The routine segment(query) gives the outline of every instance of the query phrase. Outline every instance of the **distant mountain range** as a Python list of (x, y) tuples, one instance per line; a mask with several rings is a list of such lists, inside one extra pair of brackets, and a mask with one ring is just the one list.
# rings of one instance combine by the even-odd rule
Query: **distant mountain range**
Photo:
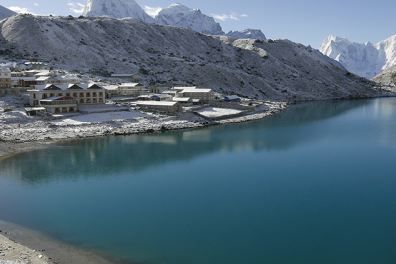
[(10, 17), (16, 14), (15, 12), (0, 5), (0, 20)]
[(374, 45), (371, 42), (361, 43), (350, 42), (347, 38), (343, 38), (336, 36), (330, 36), (324, 40), (319, 49), (319, 51), (342, 64), (347, 70), (360, 76), (370, 79), (385, 70), (396, 64), (396, 35), (391, 37)]
[(84, 9), (83, 16), (107, 16), (113, 18), (121, 18), (132, 17), (147, 22), (153, 22), (158, 24), (167, 25), (175, 27), (187, 27), (199, 32), (212, 35), (225, 35), (236, 38), (257, 39), (266, 40), (265, 36), (259, 29), (247, 29), (243, 31), (231, 31), (227, 34), (223, 31), (219, 23), (216, 23), (213, 17), (208, 16), (204, 14), (198, 9), (192, 9), (178, 3), (173, 4), (166, 8), (161, 10), (155, 18), (151, 17), (137, 4), (135, 0), (89, 0), (87, 5)]

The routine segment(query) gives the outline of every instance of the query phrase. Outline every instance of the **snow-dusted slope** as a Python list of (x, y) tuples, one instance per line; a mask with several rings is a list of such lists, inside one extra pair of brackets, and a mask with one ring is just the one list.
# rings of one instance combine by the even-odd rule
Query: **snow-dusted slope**
[(246, 39), (255, 39), (266, 40), (266, 38), (262, 31), (257, 29), (249, 29), (251, 28), (240, 31), (231, 31), (226, 34), (227, 36), (235, 38)]
[(343, 38), (331, 36), (326, 38), (319, 49), (322, 53), (339, 62), (351, 72), (370, 79), (384, 70), (396, 64), (396, 35), (374, 45), (369, 42), (363, 44), (361, 43), (350, 42), (347, 38)]
[(122, 18), (131, 17), (139, 19), (146, 22), (155, 22), (155, 20), (150, 16), (139, 6), (135, 0), (89, 0), (83, 12), (83, 16), (108, 16), (112, 18)]
[(300, 100), (379, 96), (379, 91), (372, 88), (374, 83), (350, 73), (336, 66), (313, 50), (294, 42), (286, 40), (268, 42), (260, 40), (236, 39), (225, 36), (212, 36), (200, 33), (187, 28), (179, 28), (148, 23), (135, 19), (113, 19), (105, 17), (89, 17), (73, 19), (69, 17), (46, 17), (18, 14), (0, 22), (0, 42), (5, 44), (0, 47), (0, 54), (9, 54), (10, 58), (32, 58), (49, 63), (54, 63), (55, 67), (107, 77), (112, 73), (142, 73), (143, 83), (147, 85), (176, 86), (194, 86), (211, 88), (218, 92), (264, 99), (293, 101)]
[(396, 86), (396, 65), (390, 67), (384, 71), (372, 78), (372, 80), (378, 83), (380, 83), (384, 85)]
[(171, 5), (167, 8), (161, 10), (155, 18), (158, 23), (164, 25), (168, 25), (176, 27), (188, 27), (196, 31), (207, 34), (214, 35), (225, 35), (219, 23), (216, 23), (213, 18), (208, 16), (204, 14), (198, 9), (191, 9), (185, 6), (177, 3)]
[(16, 14), (15, 12), (4, 7), (0, 5), (0, 20), (2, 20), (2, 19), (10, 17)]

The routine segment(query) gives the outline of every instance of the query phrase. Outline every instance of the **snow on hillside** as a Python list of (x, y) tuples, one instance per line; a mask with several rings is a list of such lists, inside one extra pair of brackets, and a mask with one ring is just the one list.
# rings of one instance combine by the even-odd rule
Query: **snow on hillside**
[(268, 41), (230, 38), (226, 36), (212, 36), (199, 33), (188, 28), (178, 28), (149, 23), (134, 19), (113, 19), (105, 17), (88, 17), (82, 18), (60, 17), (47, 17), (19, 14), (0, 22), (1, 32), (0, 41), (9, 45), (0, 49), (5, 49), (10, 58), (34, 58), (54, 65), (58, 68), (98, 76), (109, 77), (111, 73), (140, 73), (143, 77), (143, 84), (167, 86), (190, 86), (207, 87), (224, 94), (235, 94), (246, 97), (282, 101), (378, 96), (380, 92), (372, 88), (374, 83), (349, 73), (333, 64), (323, 56), (302, 45), (288, 40)]
[(346, 38), (330, 36), (326, 38), (319, 49), (322, 53), (339, 62), (347, 69), (351, 72), (364, 77), (370, 79), (384, 70), (396, 64), (396, 35), (374, 45), (370, 42), (364, 43), (359, 43), (351, 42)]
[(168, 25), (176, 27), (188, 27), (196, 31), (207, 34), (214, 35), (225, 35), (219, 23), (216, 23), (213, 18), (208, 16), (204, 14), (198, 9), (191, 9), (185, 6), (177, 3), (171, 5), (167, 8), (161, 10), (155, 18), (157, 23), (164, 25)]
[(246, 39), (255, 39), (266, 40), (266, 38), (262, 31), (257, 29), (246, 29), (242, 31), (231, 31), (226, 34), (227, 36), (235, 38)]
[(15, 12), (4, 7), (0, 5), (0, 20), (10, 17), (16, 14)]
[(146, 22), (155, 22), (155, 20), (150, 16), (133, 0), (89, 0), (83, 12), (83, 16), (108, 16), (114, 18), (122, 18), (131, 17), (139, 19)]

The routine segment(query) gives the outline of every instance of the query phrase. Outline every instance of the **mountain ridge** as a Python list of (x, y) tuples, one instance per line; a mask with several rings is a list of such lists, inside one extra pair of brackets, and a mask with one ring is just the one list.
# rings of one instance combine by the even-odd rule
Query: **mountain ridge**
[(347, 69), (351, 72), (363, 77), (370, 79), (372, 78), (381, 72), (396, 64), (396, 35), (390, 37), (374, 45), (370, 42), (362, 43), (357, 43), (349, 41), (348, 39), (330, 35), (329, 37), (325, 39), (319, 49), (322, 53), (339, 62)]
[(5, 44), (0, 47), (0, 54), (7, 54), (12, 58), (32, 57), (36, 60), (54, 64), (59, 68), (81, 73), (108, 77), (113, 73), (122, 72), (139, 73), (143, 75), (143, 84), (150, 85), (183, 86), (195, 86), (211, 88), (220, 93), (235, 94), (246, 97), (279, 101), (290, 101), (379, 96), (383, 92), (373, 88), (375, 83), (354, 75), (336, 66), (324, 57), (301, 44), (287, 40), (267, 41), (231, 38), (226, 36), (212, 36), (200, 33), (188, 28), (179, 28), (144, 22), (134, 18), (114, 19), (106, 17), (82, 17), (78, 18), (33, 16), (28, 14), (18, 14), (0, 22), (1, 33), (0, 42)]
[(0, 5), (0, 20), (2, 20), (6, 18), (10, 17), (16, 14), (17, 13), (13, 11)]

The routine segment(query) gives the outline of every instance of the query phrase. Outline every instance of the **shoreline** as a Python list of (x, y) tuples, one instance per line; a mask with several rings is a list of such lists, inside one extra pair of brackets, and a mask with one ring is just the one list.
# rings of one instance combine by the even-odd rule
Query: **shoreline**
[(36, 128), (29, 123), (27, 129), (22, 128), (17, 130), (10, 131), (0, 139), (0, 160), (22, 152), (30, 151), (44, 148), (70, 140), (99, 137), (122, 136), (168, 131), (173, 131), (187, 129), (201, 128), (211, 126), (232, 124), (248, 122), (260, 120), (278, 113), (290, 106), (290, 104), (285, 102), (271, 102), (271, 103), (243, 116), (235, 117), (214, 121), (210, 121), (190, 113), (182, 113), (177, 116), (166, 116), (159, 114), (153, 114), (153, 116), (143, 117), (137, 122), (134, 120), (119, 120), (107, 122), (101, 122), (75, 125), (71, 124), (63, 125), (55, 125), (55, 122), (48, 121), (44, 126), (40, 121), (40, 126)]
[(81, 247), (71, 245), (54, 239), (37, 231), (33, 230), (0, 220), (0, 250), (0, 263), (22, 264), (60, 264), (64, 263), (85, 264), (111, 264), (126, 263), (125, 261), (117, 260), (94, 251)]

